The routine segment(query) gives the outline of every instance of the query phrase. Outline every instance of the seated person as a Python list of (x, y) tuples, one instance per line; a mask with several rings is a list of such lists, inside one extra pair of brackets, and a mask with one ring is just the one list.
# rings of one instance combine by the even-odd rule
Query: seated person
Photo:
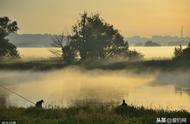
[(42, 108), (42, 103), (45, 101), (41, 100), (37, 102), (36, 102), (35, 106), (38, 108)]
[(127, 106), (127, 102), (126, 104), (125, 100), (123, 100), (123, 104), (122, 102), (121, 106)]

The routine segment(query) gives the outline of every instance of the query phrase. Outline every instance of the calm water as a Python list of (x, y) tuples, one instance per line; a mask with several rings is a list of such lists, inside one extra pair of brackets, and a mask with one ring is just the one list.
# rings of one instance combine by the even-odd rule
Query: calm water
[[(176, 47), (172, 46), (168, 46), (164, 47), (130, 47), (131, 50), (136, 50), (141, 53), (143, 54), (145, 59), (152, 59), (161, 58), (161, 59), (165, 58), (169, 58), (173, 57), (174, 49)], [(51, 48), (18, 48), (18, 50), (20, 54), (23, 59), (38, 59), (43, 58), (54, 57), (54, 56), (50, 51), (53, 49)]]
[[(56, 105), (62, 107), (66, 107), (74, 104), (78, 101), (89, 100), (95, 100), (99, 102), (107, 103), (114, 103), (119, 104), (124, 98), (130, 104), (138, 106), (145, 106), (145, 107), (158, 109), (162, 108), (166, 109), (179, 110), (184, 109), (190, 111), (190, 79), (189, 72), (185, 72), (181, 71), (177, 72), (162, 72), (160, 71), (149, 74), (150, 73), (137, 74), (126, 70), (114, 71), (106, 71), (98, 70), (84, 71), (79, 68), (75, 67), (65, 69), (45, 72), (19, 71), (0, 71), (0, 84), (24, 96), (34, 102), (41, 99), (44, 99), (46, 108), (51, 105)], [(150, 47), (134, 47), (130, 49), (135, 49), (140, 52), (144, 54), (146, 59), (159, 58), (169, 58), (173, 56), (173, 51), (174, 47), (158, 47), (154, 48)], [(28, 59), (35, 59), (51, 57), (52, 55), (49, 48), (19, 48), (19, 51), (23, 58)], [(8, 105), (15, 106), (19, 106), (26, 107), (31, 106), (31, 104), (20, 98), (10, 93), (5, 90), (1, 89), (0, 92), (0, 104), (3, 99)]]
[[(180, 90), (183, 88), (190, 88), (189, 80), (190, 82), (189, 72), (171, 72), (165, 73), (161, 72), (157, 72), (149, 74), (137, 74), (131, 73), (127, 71), (99, 71), (101, 70), (87, 71), (81, 70), (75, 67), (61, 70), (46, 72), (40, 72), (18, 71), (0, 71), (0, 82), (1, 84), (18, 93), (33, 101), (44, 99), (46, 102), (45, 106), (48, 107), (48, 105), (56, 105), (62, 107), (66, 107), (74, 104), (78, 101), (85, 100), (95, 100), (102, 103), (114, 103), (119, 104), (122, 99), (127, 99), (128, 104), (132, 104), (138, 106), (144, 106), (150, 108), (160, 109), (160, 108), (177, 110), (184, 109), (190, 111), (190, 92)], [(1, 89), (0, 95), (4, 94), (4, 97), (9, 105), (27, 107), (32, 105), (21, 98)]]

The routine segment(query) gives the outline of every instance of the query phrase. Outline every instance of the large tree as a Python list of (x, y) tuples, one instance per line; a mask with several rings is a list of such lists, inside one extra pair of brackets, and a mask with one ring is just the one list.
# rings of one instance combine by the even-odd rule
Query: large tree
[(113, 25), (111, 25), (105, 22), (104, 21), (102, 18), (100, 18), (99, 14), (95, 14), (89, 15), (85, 12), (86, 13), (81, 14), (81, 18), (78, 22), (78, 23), (73, 26), (73, 33), (71, 36), (71, 40), (73, 47), (75, 47), (78, 51), (79, 54), (81, 58), (81, 60), (85, 60), (89, 58), (103, 58), (117, 54), (122, 51), (124, 50), (128, 50), (128, 43), (124, 41), (124, 39), (117, 29), (114, 29)]
[(16, 21), (12, 21), (7, 17), (0, 17), (0, 58), (7, 56), (12, 57), (17, 57), (19, 56), (17, 50), (16, 51), (16, 46), (9, 42), (9, 41), (6, 37), (11, 33), (15, 33), (18, 29), (17, 23)]
[(135, 51), (129, 51), (128, 48), (129, 46), (127, 41), (124, 41), (124, 39), (117, 29), (114, 29), (113, 25), (111, 25), (105, 22), (99, 15), (100, 14), (92, 14), (90, 15), (85, 12), (81, 15), (81, 19), (77, 21), (77, 22), (73, 27), (73, 33), (70, 35), (62, 35), (54, 37), (52, 46), (61, 48), (61, 53), (60, 51), (56, 51), (52, 52), (55, 54), (60, 53), (64, 61), (68, 63), (72, 63), (73, 62), (77, 59), (78, 60), (84, 61), (90, 59), (103, 59), (113, 57), (122, 57), (130, 59), (133, 58), (142, 58), (143, 56), (137, 52)]

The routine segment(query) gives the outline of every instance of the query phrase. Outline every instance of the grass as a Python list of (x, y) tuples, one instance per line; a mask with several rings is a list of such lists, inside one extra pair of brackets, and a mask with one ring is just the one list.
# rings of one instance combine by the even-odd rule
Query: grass
[(59, 59), (49, 59), (45, 60), (40, 60), (26, 61), (18, 60), (20, 61), (4, 62), (0, 62), (0, 70), (27, 70), (42, 71), (46, 70), (61, 69), (70, 66), (77, 66), (90, 70), (94, 69), (113, 70), (117, 70), (126, 69), (138, 71), (147, 71), (151, 70), (152, 71), (156, 70), (169, 71), (174, 71), (178, 69), (189, 70), (190, 68), (190, 61), (181, 61), (169, 59), (161, 60), (151, 60), (131, 61), (125, 61), (115, 62), (95, 61), (91, 61), (80, 63), (69, 64), (63, 63), (63, 61)]
[(0, 69), (3, 70), (39, 70), (37, 71), (49, 70), (61, 68), (66, 67), (67, 65), (63, 63), (60, 59), (47, 59), (43, 60), (39, 60), (23, 61), (22, 60), (12, 61), (0, 62)]
[(103, 105), (95, 106), (85, 105), (83, 106), (75, 106), (67, 108), (51, 109), (39, 109), (31, 107), (32, 108), (22, 108), (8, 107), (10, 108), (2, 107), (0, 109), (0, 119), (7, 120), (16, 120), (18, 124), (155, 124), (158, 117), (164, 117), (177, 118), (181, 117), (185, 118), (190, 119), (190, 113), (189, 113), (185, 111), (170, 111), (160, 110), (146, 109), (143, 107), (137, 107), (131, 106), (125, 107), (121, 106), (115, 107), (111, 107), (111, 108)]
[[(106, 105), (94, 106), (86, 105), (81, 106), (75, 106), (67, 108), (53, 109), (22, 108), (10, 107), (8, 108), (4, 107), (0, 107), (0, 120), (17, 120), (17, 124), (156, 124), (156, 118), (161, 117), (182, 118), (186, 118), (190, 119), (190, 113), (182, 110), (178, 111), (160, 110), (146, 109), (143, 107), (139, 107), (129, 106), (124, 108), (120, 107), (106, 107)], [(107, 63), (101, 61), (81, 63), (76, 63), (72, 65), (68, 65), (64, 63), (58, 59), (49, 59), (47, 60), (24, 61), (20, 60), (18, 61), (4, 62), (0, 62), (0, 70), (31, 70), (40, 71), (64, 68), (70, 66), (78, 66), (90, 70), (96, 69), (111, 70), (129, 69), (137, 71), (142, 71), (142, 72), (151, 70), (161, 70), (166, 71), (179, 69), (190, 70), (190, 62), (186, 62), (174, 60), (155, 60), (133, 61), (134, 62), (127, 61)]]

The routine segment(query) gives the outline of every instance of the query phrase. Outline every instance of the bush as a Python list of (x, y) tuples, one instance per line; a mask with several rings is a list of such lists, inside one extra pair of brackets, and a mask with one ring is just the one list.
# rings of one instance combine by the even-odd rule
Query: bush
[(181, 60), (189, 61), (190, 59), (190, 42), (187, 47), (188, 48), (182, 49), (182, 48), (181, 44), (179, 48), (175, 48), (174, 55), (175, 55), (174, 59)]

